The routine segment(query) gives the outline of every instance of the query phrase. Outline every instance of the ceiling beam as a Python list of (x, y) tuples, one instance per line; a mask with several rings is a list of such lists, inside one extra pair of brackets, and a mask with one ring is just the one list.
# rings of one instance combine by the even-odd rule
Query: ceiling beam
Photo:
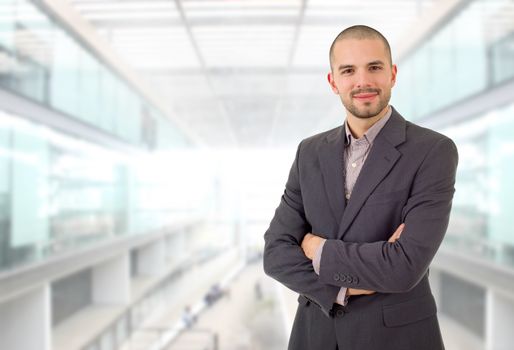
[[(256, 26), (277, 25), (286, 26), (297, 25), (298, 21), (298, 16), (278, 16), (274, 17), (256, 16), (241, 16), (237, 17), (217, 16), (211, 17), (187, 18), (189, 27), (204, 26), (218, 26), (222, 27), (239, 26)], [(103, 20), (88, 19), (93, 25), (100, 27), (129, 27), (133, 28), (142, 27), (164, 27), (183, 26), (182, 19), (171, 19), (101, 19)], [(344, 16), (311, 16), (305, 17), (302, 21), (303, 25), (335, 26), (344, 25), (348, 23), (367, 19), (363, 16), (353, 15), (346, 15)], [(394, 24), (398, 24), (396, 18)], [(405, 18), (406, 21), (410, 18)]]
[(229, 118), (228, 113), (222, 100), (218, 95), (213, 83), (208, 73), (207, 67), (206, 63), (199, 46), (193, 33), (191, 25), (189, 22), (182, 4), (182, 0), (175, 0), (176, 5), (190, 41), (194, 51), (196, 54), (200, 64), (201, 69), (204, 74), (207, 84), (213, 95), (217, 103), (218, 111), (221, 117), (222, 121), (226, 128), (229, 137), (233, 143), (234, 146), (237, 146), (237, 139), (232, 125)]
[(307, 6), (307, 0), (302, 0), (299, 12), (295, 24), (295, 29), (288, 56), (286, 70), (285, 74), (283, 76), (283, 81), (282, 86), (279, 90), (279, 96), (274, 113), (272, 120), (271, 126), (268, 137), (268, 146), (272, 146), (276, 128), (278, 123), (278, 121), (281, 117), (284, 103), (284, 96), (286, 93), (287, 86), (294, 58), (298, 44), (300, 33), (305, 19), (305, 15)]
[(325, 75), (327, 71), (326, 63), (318, 67), (314, 66), (310, 67), (295, 67), (293, 66), (288, 69), (284, 66), (276, 67), (251, 67), (253, 66), (223, 68), (209, 67), (204, 70), (197, 68), (177, 68), (155, 69), (142, 69), (137, 71), (143, 74), (163, 76), (178, 76), (201, 75), (205, 74), (206, 71), (209, 76), (218, 76), (237, 75), (241, 74), (248, 75), (276, 75), (288, 73), (294, 75)]

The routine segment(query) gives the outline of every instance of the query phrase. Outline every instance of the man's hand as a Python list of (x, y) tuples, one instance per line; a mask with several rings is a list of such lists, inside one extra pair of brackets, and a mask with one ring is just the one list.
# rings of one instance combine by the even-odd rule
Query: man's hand
[(398, 239), (399, 239), (403, 230), (406, 224), (402, 223), (391, 236), (388, 240), (389, 243), (393, 243)]
[[(368, 295), (373, 294), (376, 292), (375, 291), (360, 289), (348, 288), (346, 294), (347, 296), (362, 295)], [(391, 236), (388, 240), (389, 243), (393, 243), (398, 239), (399, 239), (403, 230), (406, 224), (402, 223)]]
[(376, 293), (375, 291), (367, 290), (362, 289), (348, 288), (346, 292), (347, 297), (348, 296), (363, 295), (370, 295)]
[(309, 234), (306, 234), (301, 244), (301, 248), (302, 248), (306, 257), (310, 259), (311, 261), (314, 257), (315, 253), (319, 246), (324, 240), (324, 239), (311, 233), (307, 233)]

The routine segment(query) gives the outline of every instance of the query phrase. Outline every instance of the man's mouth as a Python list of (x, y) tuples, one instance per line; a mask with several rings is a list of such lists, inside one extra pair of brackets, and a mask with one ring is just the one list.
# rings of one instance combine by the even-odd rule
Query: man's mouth
[(378, 94), (377, 92), (372, 92), (368, 93), (361, 93), (353, 95), (353, 99), (354, 98), (360, 101), (370, 101), (374, 99)]

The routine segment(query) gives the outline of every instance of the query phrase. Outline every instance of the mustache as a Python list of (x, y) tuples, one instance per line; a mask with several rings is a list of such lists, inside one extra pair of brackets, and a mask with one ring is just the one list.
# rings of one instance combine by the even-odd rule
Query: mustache
[(370, 88), (366, 89), (360, 89), (352, 91), (351, 94), (352, 97), (357, 94), (368, 93), (375, 93), (380, 94), (381, 90), (379, 89), (373, 88)]

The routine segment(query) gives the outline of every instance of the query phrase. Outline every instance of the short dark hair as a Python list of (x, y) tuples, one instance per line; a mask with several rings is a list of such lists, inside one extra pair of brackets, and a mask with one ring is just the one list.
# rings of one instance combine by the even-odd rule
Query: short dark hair
[(392, 58), (391, 49), (389, 44), (387, 40), (380, 32), (375, 29), (365, 25), (355, 25), (345, 29), (339, 33), (332, 43), (330, 48), (329, 55), (329, 59), (331, 67), (332, 65), (332, 59), (334, 47), (336, 43), (342, 40), (347, 39), (377, 39), (382, 41), (385, 47), (387, 56), (388, 56), (390, 64), (392, 65)]

